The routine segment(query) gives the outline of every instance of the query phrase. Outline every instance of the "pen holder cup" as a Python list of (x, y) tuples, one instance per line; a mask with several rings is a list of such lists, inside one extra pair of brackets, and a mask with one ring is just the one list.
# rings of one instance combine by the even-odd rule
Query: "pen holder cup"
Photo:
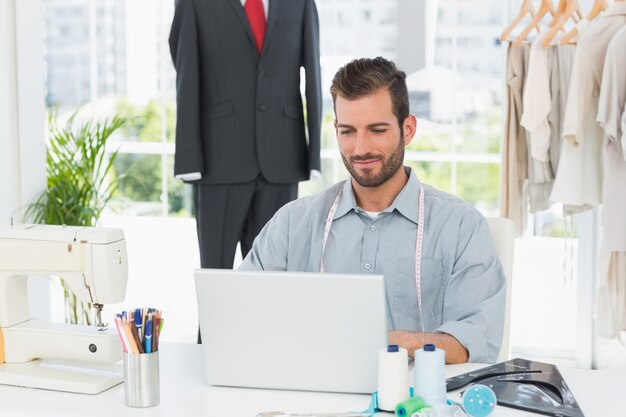
[(125, 398), (126, 406), (133, 407), (150, 407), (158, 405), (160, 401), (159, 362), (159, 352), (140, 354), (124, 353)]

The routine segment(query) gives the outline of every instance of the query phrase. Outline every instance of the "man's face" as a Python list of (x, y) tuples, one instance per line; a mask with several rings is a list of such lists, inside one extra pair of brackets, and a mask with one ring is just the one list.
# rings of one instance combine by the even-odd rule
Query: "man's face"
[[(336, 114), (335, 126), (340, 151), (343, 161), (352, 178), (360, 185), (364, 187), (377, 187), (383, 184), (396, 174), (403, 165), (405, 145), (409, 143), (413, 136), (415, 129), (406, 128), (406, 120), (402, 130), (398, 125), (397, 117), (393, 114), (391, 97), (387, 88), (383, 88), (371, 95), (353, 100), (348, 100), (337, 95), (335, 106)], [(414, 123), (414, 117), (410, 116), (406, 119)]]

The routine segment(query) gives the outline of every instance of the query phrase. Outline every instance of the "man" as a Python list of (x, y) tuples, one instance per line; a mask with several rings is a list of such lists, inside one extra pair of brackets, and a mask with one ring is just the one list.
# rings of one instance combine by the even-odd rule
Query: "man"
[(358, 59), (341, 68), (334, 77), (331, 88), (335, 111), (335, 126), (340, 153), (352, 179), (333, 186), (318, 195), (299, 199), (283, 207), (263, 229), (240, 269), (319, 271), (384, 275), (388, 304), (389, 342), (407, 348), (410, 354), (428, 342), (445, 350), (447, 363), (478, 362), (495, 362), (502, 338), (506, 288), (504, 274), (497, 257), (486, 221), (475, 209), (461, 199), (421, 184), (414, 172), (403, 164), (405, 146), (409, 144), (416, 132), (416, 117), (410, 114), (405, 76), (393, 63), (380, 57), (375, 59)]

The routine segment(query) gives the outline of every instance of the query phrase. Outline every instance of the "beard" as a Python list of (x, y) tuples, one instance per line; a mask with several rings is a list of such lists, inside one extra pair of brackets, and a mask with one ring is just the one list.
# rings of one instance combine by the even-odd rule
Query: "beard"
[[(398, 146), (390, 156), (386, 159), (380, 154), (369, 153), (362, 155), (357, 155), (346, 158), (341, 152), (341, 157), (346, 168), (352, 177), (360, 186), (370, 188), (377, 187), (383, 184), (393, 177), (403, 165), (405, 151), (404, 140), (404, 135), (401, 135)], [(353, 165), (355, 161), (362, 161), (364, 160), (378, 160), (382, 162), (382, 166), (379, 173), (375, 174), (370, 168), (360, 170), (364, 173), (360, 174)]]

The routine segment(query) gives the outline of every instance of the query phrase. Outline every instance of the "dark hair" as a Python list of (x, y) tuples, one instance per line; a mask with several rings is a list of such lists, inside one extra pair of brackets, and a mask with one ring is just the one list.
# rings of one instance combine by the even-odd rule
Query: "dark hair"
[(406, 74), (402, 71), (398, 70), (395, 64), (391, 61), (381, 57), (373, 58), (356, 59), (345, 65), (338, 70), (333, 79), (330, 90), (332, 96), (334, 109), (336, 114), (336, 97), (340, 96), (349, 100), (353, 100), (373, 94), (381, 88), (387, 88), (391, 96), (393, 113), (397, 118), (400, 129), (409, 113), (409, 105), (408, 92), (406, 84)]

